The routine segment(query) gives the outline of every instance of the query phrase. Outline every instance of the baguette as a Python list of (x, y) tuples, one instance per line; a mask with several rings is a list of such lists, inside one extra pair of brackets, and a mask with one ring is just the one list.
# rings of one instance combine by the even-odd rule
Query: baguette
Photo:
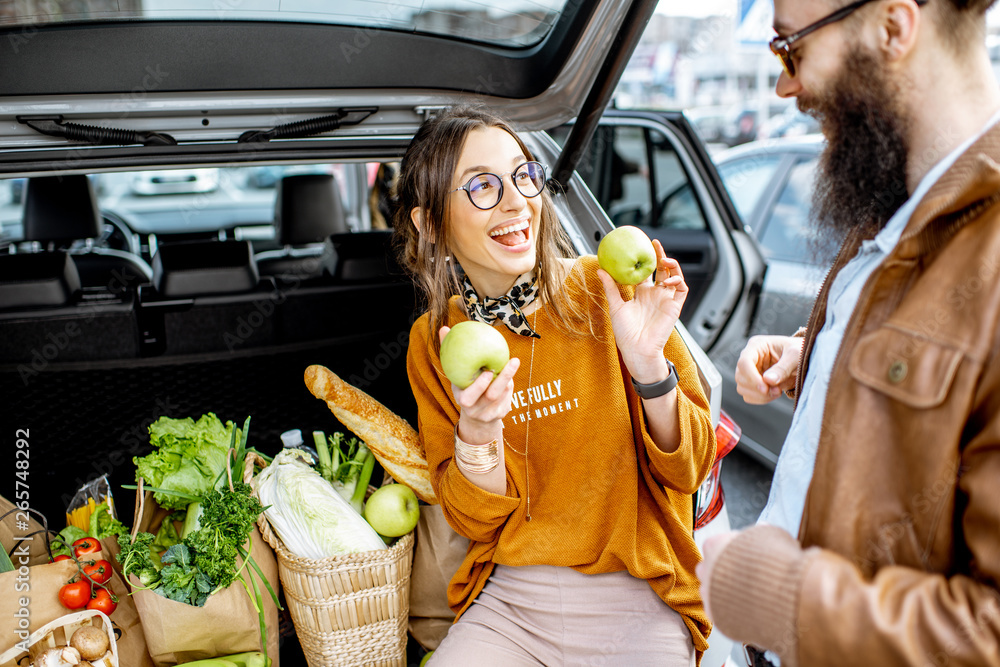
[(315, 397), (325, 401), (329, 408), (340, 422), (366, 443), (386, 472), (395, 480), (411, 488), (420, 499), (430, 504), (436, 504), (437, 500), (431, 485), (424, 451), (416, 431), (404, 420), (366, 393), (344, 381), (329, 369), (319, 365), (311, 365), (305, 370), (304, 379), (306, 386)]

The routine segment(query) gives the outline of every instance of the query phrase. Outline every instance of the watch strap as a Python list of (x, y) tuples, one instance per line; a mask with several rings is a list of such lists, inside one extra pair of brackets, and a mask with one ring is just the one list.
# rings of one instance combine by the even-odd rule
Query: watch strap
[(669, 372), (668, 376), (664, 380), (650, 384), (646, 384), (638, 383), (634, 378), (630, 378), (634, 389), (639, 396), (644, 399), (653, 399), (665, 395), (674, 389), (678, 383), (678, 378), (675, 366), (670, 360), (666, 360)]

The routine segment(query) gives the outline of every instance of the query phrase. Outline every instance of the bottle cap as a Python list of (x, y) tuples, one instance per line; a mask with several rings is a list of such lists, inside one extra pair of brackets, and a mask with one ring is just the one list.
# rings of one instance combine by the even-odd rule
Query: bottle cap
[(304, 443), (303, 437), (300, 429), (294, 429), (285, 432), (280, 435), (284, 448), (297, 448)]

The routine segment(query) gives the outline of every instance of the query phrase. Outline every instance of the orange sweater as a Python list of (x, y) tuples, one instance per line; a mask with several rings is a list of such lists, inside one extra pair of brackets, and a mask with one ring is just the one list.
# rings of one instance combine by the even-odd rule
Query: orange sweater
[[(541, 337), (534, 341), (496, 325), (522, 364), (516, 376), (512, 409), (504, 421), (507, 496), (494, 495), (468, 482), (453, 461), (454, 428), (460, 414), (434, 349), (428, 347), (429, 315), (418, 318), (411, 331), (407, 363), (409, 378), (418, 406), (418, 430), (426, 452), (432, 484), (450, 526), (472, 541), (464, 561), (451, 581), (448, 592), (449, 605), (460, 616), (485, 586), (494, 564), (569, 566), (583, 573), (627, 572), (648, 582), (664, 602), (684, 617), (697, 651), (705, 651), (710, 624), (702, 605), (694, 569), (701, 556), (692, 536), (692, 496), (713, 465), (716, 443), (708, 406), (693, 359), (675, 331), (663, 352), (676, 366), (679, 378), (678, 406), (682, 445), (672, 454), (660, 452), (647, 433), (642, 406), (619, 360), (595, 256), (578, 259), (564, 285), (572, 299), (588, 303), (595, 336), (574, 336), (562, 330), (548, 306), (527, 317)], [(457, 296), (451, 300), (448, 325), (468, 319)], [(531, 520), (526, 522), (526, 496), (530, 494)], [(632, 288), (622, 288), (624, 298), (631, 298)], [(580, 281), (595, 298), (589, 299)]]

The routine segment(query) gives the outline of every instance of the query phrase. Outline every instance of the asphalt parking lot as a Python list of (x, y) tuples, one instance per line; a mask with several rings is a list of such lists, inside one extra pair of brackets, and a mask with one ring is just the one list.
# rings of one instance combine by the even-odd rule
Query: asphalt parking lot
[(754, 523), (767, 502), (773, 471), (737, 448), (724, 459), (722, 467), (722, 475), (725, 500), (732, 528), (736, 529), (748, 526)]

